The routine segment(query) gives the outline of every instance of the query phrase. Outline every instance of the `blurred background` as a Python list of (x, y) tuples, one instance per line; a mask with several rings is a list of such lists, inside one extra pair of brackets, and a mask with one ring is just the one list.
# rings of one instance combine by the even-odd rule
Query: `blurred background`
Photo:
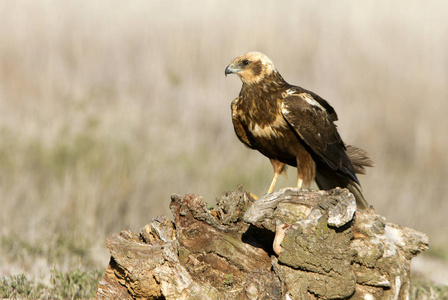
[[(190, 1), (31, 1), (0, 1), (0, 277), (23, 272), (45, 280), (53, 267), (62, 270), (74, 268), (101, 269), (107, 266), (109, 256), (105, 244), (106, 237), (123, 229), (138, 230), (159, 214), (169, 215), (170, 194), (197, 193), (212, 206), (217, 196), (242, 184), (249, 191), (260, 196), (267, 191), (273, 174), (270, 160), (240, 144), (233, 131), (229, 104), (238, 94), (242, 84), (236, 76), (224, 77), (224, 69), (233, 58), (248, 51), (257, 50), (269, 55), (287, 82), (312, 90), (330, 102), (339, 115), (338, 127), (344, 140), (369, 152), (377, 165), (360, 178), (366, 198), (387, 220), (425, 232), (431, 239), (431, 250), (414, 261), (414, 272), (447, 284), (448, 228), (445, 222), (448, 211), (448, 17), (448, 2), (407, 0), (397, 1)], [(296, 171), (290, 167), (288, 177), (279, 179), (277, 188), (296, 185)]]

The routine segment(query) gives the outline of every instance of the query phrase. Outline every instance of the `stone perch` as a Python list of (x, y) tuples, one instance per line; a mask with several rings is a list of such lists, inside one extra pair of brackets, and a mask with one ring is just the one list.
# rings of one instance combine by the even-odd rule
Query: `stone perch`
[(378, 215), (372, 207), (367, 211), (357, 212), (354, 196), (345, 189), (336, 189), (328, 191), (285, 189), (256, 200), (240, 187), (236, 191), (225, 194), (217, 199), (216, 207), (212, 210), (208, 209), (200, 196), (189, 194), (184, 196), (172, 195), (170, 207), (175, 220), (171, 221), (166, 217), (157, 217), (137, 233), (126, 231), (111, 236), (106, 242), (111, 254), (110, 262), (95, 294), (97, 299), (334, 299), (408, 299), (409, 293), (411, 259), (428, 248), (428, 237), (424, 234), (409, 228), (386, 222), (385, 218)]

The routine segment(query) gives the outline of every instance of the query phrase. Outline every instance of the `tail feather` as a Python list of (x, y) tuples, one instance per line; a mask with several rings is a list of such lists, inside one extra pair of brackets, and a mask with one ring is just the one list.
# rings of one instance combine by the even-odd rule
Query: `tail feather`
[(366, 210), (369, 206), (362, 193), (361, 186), (351, 179), (344, 177), (339, 176), (332, 174), (328, 174), (317, 172), (315, 180), (319, 188), (323, 190), (329, 190), (338, 187), (343, 188), (347, 188), (354, 196), (356, 200), (357, 208), (359, 210)]
[(355, 171), (355, 173), (360, 174), (365, 174), (366, 172), (365, 167), (372, 167), (374, 166), (374, 162), (370, 159), (370, 156), (367, 151), (364, 150), (351, 145), (346, 144), (346, 152), (349, 158), (350, 159)]
[(362, 193), (362, 191), (361, 186), (356, 183), (351, 181), (348, 184), (346, 187), (355, 197), (358, 211), (359, 210), (366, 210), (369, 206)]
[[(357, 178), (355, 174), (352, 174), (355, 178), (346, 176), (339, 173), (327, 166), (322, 166), (317, 170), (315, 180), (319, 188), (323, 190), (329, 190), (338, 187), (343, 188), (347, 188), (355, 197), (358, 211), (368, 209), (369, 205), (363, 195), (361, 186), (353, 179)], [(374, 167), (374, 162), (370, 159), (370, 155), (364, 150), (351, 145), (346, 145), (346, 152), (352, 164), (356, 174), (365, 174), (366, 170), (365, 167)]]

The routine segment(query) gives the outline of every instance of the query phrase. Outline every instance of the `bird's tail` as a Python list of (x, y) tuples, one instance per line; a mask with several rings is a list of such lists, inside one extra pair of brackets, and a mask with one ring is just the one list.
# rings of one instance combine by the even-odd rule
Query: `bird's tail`
[[(346, 188), (355, 196), (357, 207), (360, 210), (364, 210), (368, 208), (368, 204), (362, 193), (361, 186), (354, 180), (346, 176), (342, 176), (335, 173), (334, 170), (322, 168), (316, 172), (316, 182), (319, 188), (323, 190), (328, 190), (337, 187)], [(346, 145), (346, 152), (350, 160), (356, 174), (365, 174), (366, 172), (365, 167), (374, 167), (374, 162), (370, 159), (370, 155), (364, 150), (351, 145)]]
[(356, 174), (365, 174), (366, 172), (365, 167), (372, 167), (374, 166), (374, 162), (370, 159), (370, 156), (367, 151), (364, 150), (351, 145), (346, 144), (346, 152), (354, 168)]
[(354, 196), (356, 200), (357, 209), (360, 210), (366, 210), (369, 206), (362, 193), (362, 190), (360, 186), (356, 182), (350, 181), (347, 185), (346, 187)]
[(316, 172), (316, 182), (319, 188), (323, 190), (329, 190), (338, 187), (343, 188), (347, 188), (354, 196), (356, 200), (357, 210), (364, 210), (368, 208), (368, 204), (363, 195), (362, 192), (361, 186), (353, 180), (345, 177), (337, 176), (333, 176), (335, 175), (329, 176), (324, 172)]

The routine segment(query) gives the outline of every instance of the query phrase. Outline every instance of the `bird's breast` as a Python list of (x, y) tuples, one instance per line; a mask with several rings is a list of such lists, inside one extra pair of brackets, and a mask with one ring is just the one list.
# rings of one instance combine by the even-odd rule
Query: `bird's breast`
[(281, 98), (274, 98), (270, 101), (243, 101), (248, 99), (240, 98), (234, 102), (232, 114), (234, 118), (244, 131), (251, 148), (256, 149), (269, 158), (274, 158), (290, 165), (295, 165), (297, 155), (304, 149), (297, 135), (287, 122), (282, 113), (281, 108)]
[[(247, 97), (241, 101), (236, 102), (235, 109), (233, 112), (234, 116), (237, 115), (237, 117), (245, 128), (249, 138), (256, 144), (261, 140), (271, 140), (282, 139), (289, 130), (289, 127), (281, 111), (281, 99), (272, 97), (269, 101), (254, 101), (252, 97)], [(249, 99), (253, 101), (246, 101)]]
[(282, 114), (278, 114), (273, 122), (265, 123), (260, 123), (253, 120), (249, 120), (248, 124), (248, 128), (250, 132), (254, 137), (267, 138), (280, 138), (284, 137), (284, 132), (288, 127), (288, 126)]

